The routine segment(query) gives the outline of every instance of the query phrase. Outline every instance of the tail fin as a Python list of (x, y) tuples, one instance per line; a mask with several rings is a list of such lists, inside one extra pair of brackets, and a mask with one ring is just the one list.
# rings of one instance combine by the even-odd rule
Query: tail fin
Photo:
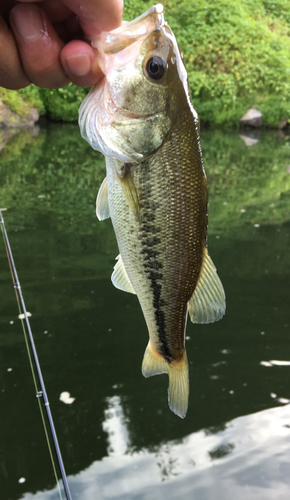
[(185, 418), (188, 408), (189, 386), (188, 365), (186, 353), (184, 350), (184, 355), (182, 360), (180, 362), (169, 365), (169, 371), (168, 369), (169, 378), (168, 401), (170, 409), (176, 414), (182, 418)]
[(184, 350), (184, 355), (181, 361), (169, 364), (157, 353), (149, 341), (148, 345), (145, 351), (142, 366), (142, 374), (147, 378), (151, 376), (164, 373), (168, 373), (169, 377), (168, 399), (169, 407), (174, 413), (182, 418), (185, 418), (188, 406), (189, 389), (188, 366), (186, 353)]

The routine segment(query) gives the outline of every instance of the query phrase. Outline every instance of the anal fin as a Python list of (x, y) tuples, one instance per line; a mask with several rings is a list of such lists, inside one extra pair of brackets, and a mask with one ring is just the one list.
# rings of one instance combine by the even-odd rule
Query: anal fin
[(209, 323), (214, 322), (222, 318), (225, 313), (226, 306), (224, 289), (216, 270), (216, 269), (210, 257), (206, 248), (205, 249), (203, 262), (197, 284), (193, 294), (188, 304), (188, 310), (190, 318), (193, 323)]
[(112, 282), (116, 288), (133, 294), (137, 294), (136, 293), (132, 285), (125, 268), (121, 255), (118, 255), (116, 259), (117, 263), (115, 264), (113, 273), (111, 277)]
[(142, 373), (144, 377), (148, 378), (155, 375), (166, 373), (168, 373), (168, 363), (159, 355), (157, 353), (152, 347), (150, 341), (149, 341), (144, 354), (142, 365)]

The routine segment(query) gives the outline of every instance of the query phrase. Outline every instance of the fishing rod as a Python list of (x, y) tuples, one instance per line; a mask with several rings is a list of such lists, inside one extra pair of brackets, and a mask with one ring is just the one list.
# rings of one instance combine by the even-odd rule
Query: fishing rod
[[(28, 334), (30, 343), (30, 347), (32, 352), (35, 365), (41, 390), (39, 392), (38, 390), (32, 363), (30, 363), (33, 377), (36, 389), (37, 390), (36, 395), (37, 398), (43, 398), (52, 438), (63, 483), (65, 493), (67, 500), (72, 500), (61, 454), (51, 412), (39, 362), (35, 345), (22, 293), (20, 284), (9, 241), (2, 213), (0, 209), (0, 221), (3, 233), (6, 251), (11, 274), (14, 290), (15, 288), (16, 297), (20, 311), (22, 309)], [(40, 409), (50, 454), (55, 475), (58, 485), (58, 480), (51, 451), (49, 440), (44, 419), (41, 404)], [(31, 361), (29, 345), (28, 346), (25, 328), (24, 333), (30, 361)], [(62, 499), (61, 494), (59, 489), (60, 496)]]

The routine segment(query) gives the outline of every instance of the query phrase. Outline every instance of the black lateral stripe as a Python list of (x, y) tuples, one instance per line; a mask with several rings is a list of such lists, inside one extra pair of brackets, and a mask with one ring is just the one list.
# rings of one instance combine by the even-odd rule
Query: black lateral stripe
[(152, 192), (150, 182), (146, 175), (140, 183), (144, 196), (140, 197), (140, 204), (142, 213), (140, 227), (140, 234), (142, 245), (143, 264), (145, 272), (150, 282), (150, 287), (153, 293), (153, 305), (159, 343), (160, 345), (160, 353), (169, 364), (172, 360), (167, 338), (166, 325), (164, 308), (164, 301), (161, 297), (163, 273), (162, 274), (163, 265), (158, 258), (160, 257), (160, 251), (158, 251), (158, 246), (161, 242), (159, 235), (160, 231), (155, 222), (155, 212), (159, 204), (152, 200)]

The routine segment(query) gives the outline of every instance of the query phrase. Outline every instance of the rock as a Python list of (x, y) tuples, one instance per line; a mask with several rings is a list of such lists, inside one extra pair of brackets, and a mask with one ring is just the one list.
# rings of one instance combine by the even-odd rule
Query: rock
[(35, 108), (30, 108), (29, 114), (27, 115), (27, 119), (29, 123), (26, 124), (30, 126), (31, 126), (35, 124), (39, 119), (39, 113), (37, 109)]
[(285, 128), (286, 128), (286, 127), (288, 123), (288, 121), (287, 120), (283, 118), (280, 122), (278, 126), (278, 129), (281, 130)]
[(6, 104), (2, 102), (0, 97), (0, 127), (14, 127), (29, 126), (33, 126), (39, 118), (39, 114), (37, 108), (31, 108), (25, 117), (21, 117), (17, 114), (12, 111)]
[(247, 125), (253, 127), (258, 128), (262, 126), (262, 113), (254, 108), (250, 108), (244, 116), (240, 119), (240, 123), (243, 125)]

